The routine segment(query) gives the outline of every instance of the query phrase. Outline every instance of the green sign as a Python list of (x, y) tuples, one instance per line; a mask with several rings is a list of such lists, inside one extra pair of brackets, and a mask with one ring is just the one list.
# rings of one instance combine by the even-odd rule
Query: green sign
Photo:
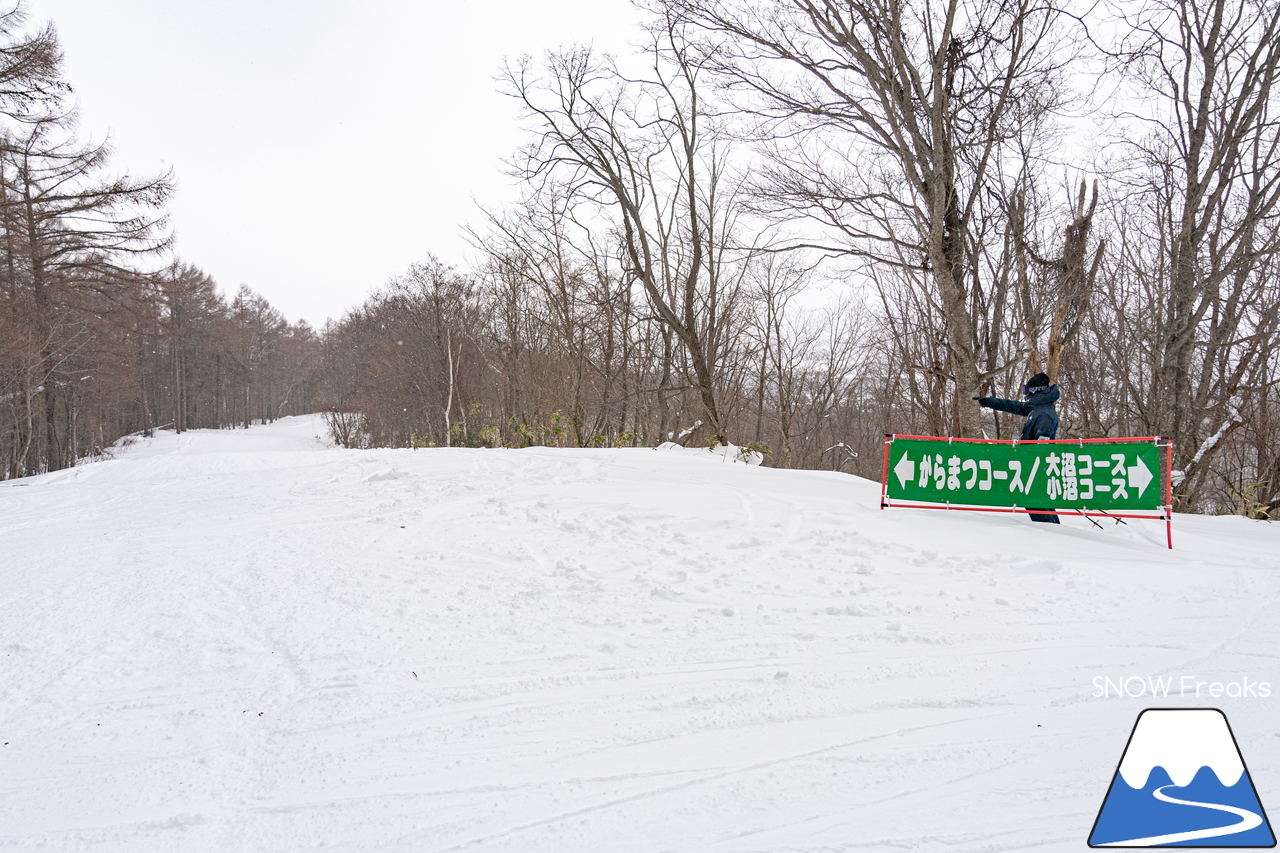
[(1037, 442), (954, 442), (893, 437), (890, 441), (885, 489), (888, 500), (968, 505), (1115, 512), (1159, 510), (1164, 503), (1160, 447), (1153, 442), (1061, 443)]

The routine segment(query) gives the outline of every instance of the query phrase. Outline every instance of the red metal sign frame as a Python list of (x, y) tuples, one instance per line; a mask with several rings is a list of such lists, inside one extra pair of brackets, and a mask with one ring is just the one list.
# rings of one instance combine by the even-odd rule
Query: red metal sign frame
[[(1166, 522), (1167, 546), (1172, 550), (1172, 443), (1159, 436), (1143, 437), (1076, 439), (1036, 439), (1037, 444), (1083, 445), (1105, 443), (1152, 443), (1165, 449), (1166, 457), (1164, 484), (1165, 505), (1160, 507), (1160, 515), (1082, 510), (1052, 510), (1055, 515), (1163, 520)], [(895, 434), (886, 434), (882, 475), (881, 508), (910, 508), (1002, 513), (1047, 514), (1045, 509), (1032, 509), (1017, 507), (990, 507), (945, 503), (893, 502), (887, 495), (890, 444), (897, 438), (955, 443), (995, 444), (1016, 446), (1021, 440), (999, 440)]]

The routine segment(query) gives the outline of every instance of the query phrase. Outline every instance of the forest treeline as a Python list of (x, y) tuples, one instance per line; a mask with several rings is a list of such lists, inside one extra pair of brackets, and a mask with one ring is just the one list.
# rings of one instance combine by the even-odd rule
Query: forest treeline
[(82, 457), (99, 455), (122, 435), (159, 428), (223, 427), (311, 411), (320, 337), (304, 324), (290, 324), (265, 300), (243, 286), (231, 301), (223, 297), (207, 274), (168, 256), (170, 238), (164, 208), (174, 185), (171, 174), (137, 178), (112, 172), (108, 145), (84, 140), (76, 127), (71, 91), (61, 76), (62, 57), (53, 25), (31, 31), (20, 6), (0, 16), (0, 291), (0, 478), (11, 478), (68, 467)]
[[(66, 464), (123, 431), (163, 425), (217, 426), (308, 410), (325, 411), (335, 440), (349, 446), (620, 446), (728, 442), (767, 450), (767, 465), (844, 470), (878, 478), (884, 433), (1016, 436), (1020, 422), (979, 409), (975, 396), (1015, 396), (1028, 375), (1045, 370), (1062, 389), (1060, 437), (1161, 435), (1174, 440), (1178, 508), (1262, 515), (1280, 500), (1280, 283), (1276, 266), (1280, 235), (1280, 4), (1258, 0), (1125, 0), (1080, 6), (1021, 1), (640, 0), (649, 22), (637, 55), (611, 57), (580, 46), (508, 62), (499, 83), (522, 113), (528, 141), (505, 164), (521, 196), (469, 229), (476, 260), (464, 271), (427, 256), (321, 332), (289, 326), (249, 292), (223, 304), (200, 271), (179, 264), (146, 276), (128, 272), (130, 253), (160, 250), (162, 222), (145, 204), (162, 204), (166, 181), (126, 183), (110, 240), (66, 254), (58, 308), (27, 324), (24, 362), (5, 353), (5, 399), (13, 424), (10, 475)], [(10, 303), (41, 311), (33, 240), (5, 213)], [(20, 212), (20, 184), (18, 134), (7, 144), (2, 209)], [(12, 97), (7, 106), (13, 128), (33, 129)], [(173, 291), (207, 293), (178, 310)]]

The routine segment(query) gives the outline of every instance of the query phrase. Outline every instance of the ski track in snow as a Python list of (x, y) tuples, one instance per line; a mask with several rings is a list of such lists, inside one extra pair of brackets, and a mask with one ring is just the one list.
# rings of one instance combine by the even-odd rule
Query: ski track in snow
[(928, 851), (1078, 850), (1083, 847), (1137, 712), (1147, 706), (1220, 706), (1229, 714), (1262, 799), (1280, 789), (1280, 741), (1272, 736), (1275, 699), (1092, 699), (1094, 676), (1167, 674), (1280, 683), (1275, 605), (1280, 599), (1280, 538), (1275, 527), (1238, 518), (1177, 517), (1171, 553), (1156, 521), (1097, 529), (1077, 518), (1055, 528), (980, 514), (877, 509), (879, 485), (840, 474), (751, 468), (676, 450), (343, 450), (326, 447), (319, 418), (306, 416), (247, 430), (162, 433), (119, 451), (116, 458), (0, 486), (0, 540), (5, 586), (0, 605), (0, 850), (237, 851)]

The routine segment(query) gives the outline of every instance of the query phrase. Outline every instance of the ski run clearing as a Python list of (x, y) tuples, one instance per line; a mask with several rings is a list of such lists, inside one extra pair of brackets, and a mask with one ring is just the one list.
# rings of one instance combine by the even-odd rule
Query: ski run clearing
[[(1226, 713), (1263, 806), (1280, 815), (1280, 526), (1233, 517), (1176, 516), (1170, 552), (1162, 522), (1065, 519), (1059, 528), (1005, 515), (878, 509), (879, 484), (838, 473), (764, 469), (685, 449), (455, 449), (348, 451), (331, 447), (316, 416), (234, 431), (163, 432), (71, 470), (0, 484), (0, 661), (0, 850), (189, 851), (840, 851), (1082, 851), (1138, 713), (1145, 707), (1219, 707)], [(1136, 694), (1159, 677), (1169, 696)]]

